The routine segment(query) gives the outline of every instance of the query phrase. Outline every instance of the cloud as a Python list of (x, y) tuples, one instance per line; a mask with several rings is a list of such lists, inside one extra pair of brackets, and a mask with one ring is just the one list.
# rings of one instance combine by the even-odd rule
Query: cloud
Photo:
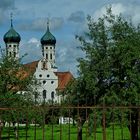
[(76, 22), (80, 22), (80, 23), (85, 21), (85, 15), (83, 11), (77, 11), (73, 13), (72, 13), (68, 19), (69, 21)]
[(76, 75), (77, 77), (77, 64), (78, 66), (77, 58), (81, 57), (83, 56), (83, 52), (76, 46), (79, 46), (79, 43), (75, 40), (68, 42), (63, 41), (65, 42), (59, 42), (58, 46), (56, 46), (56, 61), (58, 68), (59, 71), (71, 71), (75, 77)]
[[(21, 23), (18, 28), (22, 30), (35, 31), (40, 31), (44, 30), (47, 26), (47, 18), (38, 18), (32, 21), (28, 21), (24, 23)], [(59, 17), (54, 17), (50, 19), (50, 27), (53, 31), (54, 30), (61, 28), (63, 24), (64, 23), (63, 18)]]
[[(112, 9), (112, 13), (116, 15), (119, 15), (121, 13), (125, 18), (132, 19), (132, 21), (135, 25), (136, 24), (140, 23), (140, 13), (139, 15), (140, 11), (140, 6), (136, 0), (133, 4), (131, 3), (132, 4), (120, 3), (113, 3), (111, 4)], [(111, 5), (105, 5), (107, 6), (104, 6), (95, 12), (93, 16), (96, 21), (99, 17), (102, 17), (105, 13), (106, 15), (106, 8)]]
[(130, 5), (126, 7), (127, 10), (124, 14), (130, 18), (131, 18), (134, 24), (136, 24), (140, 23), (140, 13), (139, 15), (140, 11), (140, 5), (132, 5), (128, 4)]
[(39, 40), (35, 38), (32, 38), (27, 41), (28, 42), (22, 41), (22, 44), (20, 46), (20, 51), (19, 49), (20, 55), (21, 56), (22, 56), (26, 54), (27, 54), (23, 59), (23, 61), (22, 59), (23, 63), (26, 63), (38, 60), (39, 58), (40, 60), (42, 53), (41, 55), (41, 50), (40, 41)]
[(14, 8), (14, 4), (15, 0), (1, 0), (0, 5), (0, 9), (4, 9), (5, 10), (10, 8)]
[(0, 24), (2, 24), (4, 19), (2, 18), (4, 18), (4, 14), (1, 8), (0, 11)]
[[(118, 14), (123, 13), (127, 10), (126, 9), (124, 5), (120, 3), (115, 3), (117, 4), (111, 4), (112, 9), (112, 13), (116, 15), (120, 15)], [(105, 13), (106, 15), (106, 11), (107, 7), (110, 7), (110, 5), (105, 5), (107, 6), (104, 6), (98, 10), (96, 11), (95, 11), (94, 15), (93, 15), (96, 20), (100, 17), (102, 17)]]
[[(9, 12), (9, 10), (14, 10), (15, 8), (15, 0), (1, 0), (0, 3), (0, 24), (4, 23), (3, 22), (3, 20), (4, 22), (7, 16), (7, 12)], [(9, 15), (8, 14), (8, 16), (9, 16)]]

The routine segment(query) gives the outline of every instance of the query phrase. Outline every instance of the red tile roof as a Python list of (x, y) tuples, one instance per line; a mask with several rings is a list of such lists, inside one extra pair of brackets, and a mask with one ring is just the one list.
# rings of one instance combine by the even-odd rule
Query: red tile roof
[(24, 64), (25, 68), (27, 68), (29, 71), (29, 73), (34, 73), (38, 64), (39, 61), (34, 61), (26, 64)]
[(73, 76), (70, 72), (55, 72), (55, 73), (58, 77), (58, 88), (56, 89), (60, 90), (63, 90), (67, 85), (74, 77)]

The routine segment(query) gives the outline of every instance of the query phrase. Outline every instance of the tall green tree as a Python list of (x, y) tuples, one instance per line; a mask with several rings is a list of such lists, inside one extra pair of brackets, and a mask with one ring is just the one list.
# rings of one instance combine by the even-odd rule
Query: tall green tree
[[(120, 106), (136, 106), (140, 105), (140, 70), (140, 30), (139, 26), (132, 25), (132, 22), (124, 18), (121, 14), (116, 16), (112, 14), (111, 8), (108, 8), (106, 15), (96, 21), (89, 16), (88, 17), (88, 27), (89, 31), (83, 36), (77, 36), (77, 38), (81, 43), (81, 48), (85, 53), (85, 57), (77, 59), (79, 63), (78, 67), (79, 75), (76, 81), (68, 88), (75, 92), (70, 92), (71, 101), (76, 101), (76, 98), (79, 98), (79, 105), (100, 105), (102, 104)], [(131, 109), (131, 119), (130, 124), (127, 125), (131, 131), (131, 140), (138, 140), (138, 116), (139, 112), (138, 108), (134, 108), (136, 109)], [(82, 126), (86, 119), (84, 114), (82, 110), (80, 116), (82, 121), (79, 124), (79, 133), (78, 140), (82, 140)], [(86, 112), (90, 115), (90, 110)], [(126, 119), (130, 119), (127, 115)]]
[[(2, 109), (0, 109), (0, 121), (1, 123), (8, 122), (15, 122), (24, 120), (27, 113), (29, 114), (27, 115), (31, 114), (31, 108), (34, 103), (34, 87), (33, 89), (36, 80), (34, 79), (33, 75), (30, 71), (30, 70), (26, 68), (20, 63), (20, 59), (18, 60), (16, 60), (13, 58), (6, 56), (3, 50), (1, 50), (0, 69), (0, 108), (4, 108)], [(2, 125), (0, 125), (0, 134), (2, 130)], [(1, 133), (0, 135), (0, 140), (1, 138)]]

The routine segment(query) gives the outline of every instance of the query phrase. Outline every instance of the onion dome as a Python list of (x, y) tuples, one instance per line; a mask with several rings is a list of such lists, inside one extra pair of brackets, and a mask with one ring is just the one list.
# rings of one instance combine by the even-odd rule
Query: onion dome
[(56, 41), (55, 37), (52, 35), (49, 29), (49, 23), (47, 23), (47, 31), (46, 32), (41, 39), (41, 44), (44, 45), (55, 45)]
[(11, 21), (11, 27), (8, 32), (4, 35), (3, 40), (4, 38), (5, 43), (12, 42), (19, 43), (21, 39), (20, 35), (16, 32), (14, 28), (13, 29), (12, 18)]

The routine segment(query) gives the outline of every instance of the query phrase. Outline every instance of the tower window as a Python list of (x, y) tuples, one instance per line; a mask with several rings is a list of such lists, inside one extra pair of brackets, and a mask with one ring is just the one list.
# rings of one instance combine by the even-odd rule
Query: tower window
[(52, 59), (52, 54), (50, 54), (50, 59)]
[(51, 84), (55, 83), (53, 82), (55, 81), (51, 81)]
[(46, 52), (46, 59), (48, 59), (48, 54)]
[(42, 77), (42, 74), (40, 74), (39, 77)]
[(47, 76), (48, 77), (50, 77), (49, 73)]
[(11, 45), (8, 46), (11, 47)]
[(48, 47), (45, 48), (48, 49)]
[(44, 80), (43, 83), (44, 84), (47, 82)]
[(52, 49), (52, 47), (49, 48)]
[(16, 48), (16, 45), (14, 45), (14, 48)]

